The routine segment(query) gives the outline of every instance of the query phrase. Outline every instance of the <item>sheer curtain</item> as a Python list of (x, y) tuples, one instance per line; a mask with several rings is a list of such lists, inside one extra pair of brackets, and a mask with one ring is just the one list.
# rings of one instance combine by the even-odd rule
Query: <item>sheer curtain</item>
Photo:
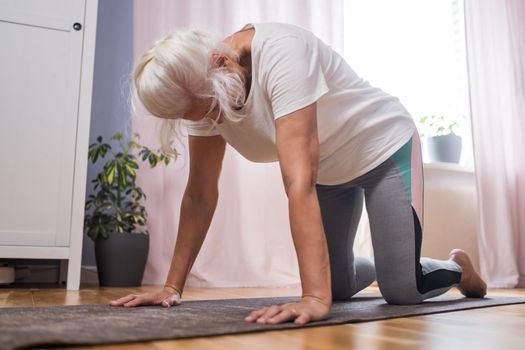
[(480, 222), (479, 242), (481, 273), (487, 280), (490, 287), (525, 287), (525, 140), (523, 133), (525, 126), (525, 3), (521, 0), (494, 1), (490, 0), (466, 0), (465, 11), (473, 135), (475, 164), (480, 207)]
[[(207, 237), (187, 280), (187, 286), (223, 287), (228, 286), (294, 286), (299, 284), (297, 261), (289, 228), (287, 202), (278, 165), (250, 163), (228, 146), (220, 180), (220, 196), (218, 206)], [(169, 31), (190, 26), (208, 30), (223, 37), (241, 28), (247, 23), (273, 21), (297, 24), (314, 32), (339, 52), (343, 53), (343, 0), (290, 0), (286, 1), (230, 0), (212, 1), (202, 0), (184, 1), (156, 0), (134, 0), (134, 53), (136, 59), (158, 38)], [(165, 281), (173, 253), (177, 231), (181, 198), (187, 179), (187, 151), (183, 145), (178, 145), (179, 152), (183, 154), (177, 162), (169, 166), (150, 169), (145, 165), (139, 169), (137, 181), (147, 194), (148, 228), (150, 232), (150, 249), (143, 284), (159, 284)], [(139, 109), (139, 113), (132, 118), (132, 130), (140, 133), (142, 143), (151, 147), (158, 147), (156, 132), (159, 121)]]

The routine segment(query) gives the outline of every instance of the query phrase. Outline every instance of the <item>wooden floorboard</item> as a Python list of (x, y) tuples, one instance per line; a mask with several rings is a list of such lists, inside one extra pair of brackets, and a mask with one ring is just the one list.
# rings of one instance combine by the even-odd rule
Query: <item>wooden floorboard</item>
[[(363, 349), (372, 350), (423, 349), (427, 350), (440, 349), (506, 349), (525, 349), (525, 304), (520, 304), (405, 318), (294, 330), (288, 330), (165, 341), (160, 341), (102, 346), (76, 347), (75, 349), (107, 350), (149, 349), (154, 350), (199, 349), (222, 350), (251, 349), (257, 350), (278, 349), (296, 350), (325, 349), (344, 350)], [(87, 304), (103, 304), (130, 293), (139, 293), (159, 289), (159, 286), (146, 286), (134, 288), (99, 288), (95, 286), (83, 285), (79, 291), (66, 291), (64, 287), (29, 285), (16, 285), (7, 287), (0, 287), (0, 307), (20, 307)], [(220, 299), (250, 297), (290, 296), (301, 295), (298, 288), (188, 288), (184, 292), (184, 300)], [(512, 296), (525, 296), (525, 289), (489, 290), (489, 295)], [(378, 288), (370, 288), (366, 291), (375, 292)], [(451, 294), (458, 292), (452, 289)]]

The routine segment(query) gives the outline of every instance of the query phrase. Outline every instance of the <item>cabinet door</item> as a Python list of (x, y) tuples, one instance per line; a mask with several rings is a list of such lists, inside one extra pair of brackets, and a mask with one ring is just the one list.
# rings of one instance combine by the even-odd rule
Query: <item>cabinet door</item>
[(72, 25), (77, 22), (83, 25), (85, 0), (1, 0), (0, 5), (0, 40), (2, 44), (0, 58), (0, 246), (68, 246), (71, 220), (72, 198), (76, 140), (83, 29), (75, 30)]

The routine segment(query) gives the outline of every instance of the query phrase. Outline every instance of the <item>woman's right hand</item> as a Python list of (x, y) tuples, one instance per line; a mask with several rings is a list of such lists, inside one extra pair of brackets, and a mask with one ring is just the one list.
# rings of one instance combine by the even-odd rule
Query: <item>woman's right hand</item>
[(110, 303), (111, 306), (115, 306), (134, 307), (142, 305), (160, 305), (164, 307), (168, 307), (175, 306), (181, 304), (181, 297), (179, 293), (170, 288), (163, 288), (161, 291), (144, 293), (145, 294), (131, 294), (116, 300), (112, 300)]

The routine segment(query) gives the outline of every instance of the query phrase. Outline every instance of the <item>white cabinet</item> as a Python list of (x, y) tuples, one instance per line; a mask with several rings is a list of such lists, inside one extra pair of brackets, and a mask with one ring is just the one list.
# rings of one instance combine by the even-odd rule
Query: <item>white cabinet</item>
[(67, 263), (67, 289), (76, 290), (79, 285), (88, 146), (97, 8), (97, 0), (1, 0), (0, 5), (0, 145), (0, 258), (17, 258), (60, 259)]

